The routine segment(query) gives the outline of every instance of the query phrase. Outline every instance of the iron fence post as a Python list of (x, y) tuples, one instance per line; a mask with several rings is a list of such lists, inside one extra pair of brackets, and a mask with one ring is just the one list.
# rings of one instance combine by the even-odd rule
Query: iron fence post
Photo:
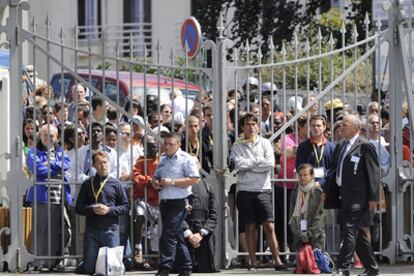
[(399, 25), (399, 14), (400, 4), (398, 0), (393, 0), (390, 8), (388, 17), (389, 23), (389, 82), (390, 108), (390, 120), (391, 134), (390, 149), (391, 163), (389, 175), (384, 180), (389, 186), (391, 193), (391, 239), (389, 245), (384, 251), (384, 256), (388, 257), (392, 265), (397, 261), (401, 261), (403, 256), (400, 253), (404, 235), (404, 192), (400, 189), (401, 185), (400, 171), (403, 165), (403, 161), (402, 148), (403, 144), (402, 139), (402, 131), (401, 124), (402, 120), (401, 111), (401, 105), (404, 100), (403, 87), (402, 88), (403, 72), (401, 64), (403, 64), (402, 55), (402, 39), (399, 35), (398, 31)]
[[(226, 39), (223, 35), (224, 26), (221, 15), (218, 27), (219, 35), (216, 41), (217, 48), (216, 57), (213, 56), (213, 72), (215, 85), (213, 91), (213, 128), (214, 146), (213, 155), (216, 172), (217, 183), (218, 219), (218, 225), (225, 225), (225, 203), (226, 199), (225, 190), (225, 172), (227, 167), (228, 147), (227, 122), (226, 103), (227, 94), (225, 85), (226, 81), (226, 74), (225, 70), (226, 58)], [(226, 247), (224, 245), (226, 241), (225, 236), (225, 231), (219, 231), (217, 237), (216, 246), (218, 247), (216, 252), (220, 252), (220, 257), (216, 261), (220, 268), (224, 267), (226, 256)]]
[(7, 24), (9, 27), (7, 35), (7, 39), (9, 43), (10, 55), (10, 91), (10, 100), (9, 133), (5, 133), (10, 136), (10, 145), (8, 157), (10, 161), (10, 170), (7, 175), (6, 184), (9, 200), (10, 232), (5, 234), (10, 234), (10, 245), (7, 253), (2, 261), (7, 261), (9, 271), (20, 271), (24, 269), (31, 258), (27, 252), (23, 239), (22, 203), (22, 197), (27, 187), (27, 180), (23, 174), (22, 159), (22, 153), (21, 124), (23, 120), (22, 91), (21, 79), (23, 63), (21, 30), (22, 26), (22, 11), (30, 9), (27, 1), (9, 0), (9, 15)]

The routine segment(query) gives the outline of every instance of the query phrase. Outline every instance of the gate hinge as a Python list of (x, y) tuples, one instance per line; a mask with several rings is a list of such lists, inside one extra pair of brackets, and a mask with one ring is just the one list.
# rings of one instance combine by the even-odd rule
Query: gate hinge
[(393, 31), (393, 45), (398, 45), (399, 39), (398, 26), (394, 26)]
[(15, 141), (16, 141), (15, 143), (16, 147), (16, 157), (20, 157), (21, 155), (22, 149), (22, 145), (21, 140), (19, 136), (17, 136)]
[(20, 28), (21, 27), (17, 26), (15, 28), (16, 41), (15, 42), (17, 47), (20, 43), (20, 35), (21, 33)]

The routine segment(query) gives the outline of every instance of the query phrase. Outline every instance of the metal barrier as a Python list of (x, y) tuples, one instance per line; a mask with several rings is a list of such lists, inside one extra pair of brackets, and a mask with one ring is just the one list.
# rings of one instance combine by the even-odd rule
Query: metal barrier
[[(10, 91), (17, 92), (10, 95), (10, 106), (14, 108), (10, 117), (10, 128), (7, 134), (12, 144), (6, 154), (0, 153), (10, 163), (10, 170), (0, 182), (7, 190), (1, 198), (9, 208), (11, 225), (1, 225), (1, 233), (10, 236), (10, 245), (0, 253), (1, 263), (6, 262), (11, 271), (23, 271), (29, 264), (37, 265), (81, 258), (83, 221), (73, 213), (73, 204), (65, 200), (65, 187), (71, 186), (75, 198), (84, 177), (89, 176), (81, 169), (91, 169), (90, 164), (85, 168), (86, 152), (92, 148), (92, 130), (89, 126), (89, 142), (82, 151), (82, 140), (77, 139), (82, 131), (81, 120), (89, 118), (89, 123), (98, 120), (92, 112), (94, 96), (114, 107), (117, 114), (116, 119), (123, 117), (126, 124), (122, 135), (129, 135), (129, 140), (123, 142), (120, 131), (114, 138), (116, 145), (113, 151), (114, 176), (121, 178), (125, 188), (130, 190), (129, 198), (132, 207), (134, 186), (130, 176), (122, 175), (133, 173), (137, 151), (131, 144), (138, 131), (143, 137), (143, 142), (139, 147), (143, 151), (144, 175), (148, 174), (147, 141), (151, 136), (162, 143), (161, 126), (150, 127), (145, 121), (150, 113), (161, 115), (162, 99), (168, 102), (170, 94), (182, 89), (184, 95), (184, 119), (191, 112), (191, 102), (197, 107), (193, 114), (203, 122), (202, 108), (207, 94), (202, 88), (207, 82), (212, 91), (212, 113), (214, 117), (211, 132), (214, 138), (211, 172), (202, 171), (207, 180), (217, 187), (219, 204), (216, 255), (219, 266), (228, 267), (235, 256), (246, 254), (240, 251), (237, 211), (234, 206), (234, 191), (231, 187), (237, 182), (237, 173), (228, 169), (228, 119), (232, 120), (235, 138), (239, 136), (239, 107), (254, 112), (261, 118), (269, 111), (263, 108), (264, 95), (270, 100), (269, 131), (261, 130), (279, 150), (282, 172), (272, 177), (272, 182), (279, 185), (283, 191), (284, 208), (282, 237), (278, 236), (279, 241), (286, 245), (288, 241), (287, 183), (296, 182), (296, 176), (287, 177), (287, 149), (281, 143), (290, 127), (297, 145), (299, 138), (297, 122), (301, 116), (308, 116), (318, 108), (320, 113), (324, 102), (331, 101), (329, 118), (331, 131), (334, 130), (334, 101), (339, 98), (347, 111), (356, 111), (358, 103), (370, 103), (369, 93), (384, 78), (379, 71), (375, 76), (368, 60), (376, 54), (380, 55), (382, 45), (389, 44), (389, 95), (391, 140), (390, 145), (391, 165), (388, 175), (381, 179), (388, 191), (389, 205), (387, 210), (386, 239), (381, 239), (377, 254), (386, 257), (392, 263), (410, 259), (413, 255), (412, 242), (414, 235), (414, 215), (412, 157), (404, 164), (402, 150), (401, 107), (404, 97), (408, 104), (410, 129), (413, 129), (414, 115), (409, 59), (412, 55), (411, 46), (408, 50), (404, 41), (411, 41), (411, 19), (402, 18), (398, 1), (394, 1), (389, 13), (389, 27), (383, 31), (378, 23), (375, 33), (370, 34), (368, 16), (365, 21), (366, 37), (359, 42), (355, 27), (353, 31), (354, 44), (345, 45), (346, 28), (342, 27), (342, 48), (335, 50), (332, 36), (325, 42), (320, 32), (316, 37), (316, 47), (312, 48), (308, 38), (300, 39), (295, 33), (291, 48), (284, 45), (278, 55), (273, 42), (269, 42), (269, 62), (264, 63), (260, 47), (254, 59), (247, 41), (243, 49), (235, 49), (223, 34), (224, 28), (220, 19), (218, 41), (204, 41), (200, 60), (190, 61), (185, 57), (184, 65), (178, 65), (173, 54), (170, 65), (159, 64), (160, 46), (154, 56), (155, 62), (148, 61), (144, 44), (142, 61), (121, 58), (121, 45), (117, 43), (114, 57), (92, 52), (90, 36), (88, 51), (79, 49), (76, 34), (73, 48), (66, 43), (62, 28), (59, 42), (50, 39), (50, 24), (46, 25), (45, 36), (35, 28), (30, 31), (22, 28), (22, 11), (30, 8), (26, 1), (8, 0), (0, 3), (0, 8), (9, 7), (9, 17), (6, 25), (0, 26), (0, 33), (6, 33), (10, 54)], [(53, 101), (63, 106), (55, 117), (63, 118), (65, 111), (63, 104), (71, 98), (66, 96), (72, 85), (81, 84), (91, 92), (83, 108), (75, 104), (72, 160), (71, 175), (65, 173), (65, 160), (61, 159), (59, 169), (53, 167), (49, 153), (43, 162), (33, 158), (34, 169), (28, 179), (24, 173), (26, 155), (22, 153), (23, 107), (21, 101), (22, 46), (24, 42), (30, 46), (35, 72), (38, 59), (46, 60), (46, 80), (55, 79), (57, 85), (52, 88), (60, 92), (58, 98), (50, 98), (40, 112), (35, 108), (28, 118), (35, 122), (43, 115), (47, 128), (47, 139), (54, 131), (54, 120), (50, 111)], [(23, 198), (30, 187), (46, 187), (48, 192), (58, 191), (62, 199), (55, 203), (49, 195), (46, 204), (40, 205), (35, 192), (34, 200), (31, 204), (33, 213), (32, 242), (25, 240), (27, 225), (20, 219), (26, 212)], [(91, 59), (101, 59), (103, 65), (110, 63), (116, 67), (114, 73), (105, 69), (80, 71), (76, 66), (79, 55), (87, 56), (91, 66)], [(121, 104), (123, 99), (127, 101), (141, 95), (142, 117), (136, 117)], [(131, 243), (127, 246), (134, 255), (135, 238), (134, 219), (131, 211), (123, 233)], [(170, 101), (173, 119), (171, 125), (173, 129), (182, 123), (182, 118), (176, 118), (179, 95)], [(67, 145), (65, 124), (61, 122), (59, 142), (63, 146)], [(73, 53), (75, 68), (67, 66), (63, 57), (65, 52)], [(185, 149), (190, 148), (189, 124), (181, 126), (187, 134), (183, 140)], [(247, 82), (244, 89), (242, 81), (254, 76), (258, 82), (254, 91)], [(230, 78), (236, 95), (228, 99), (226, 92)], [(201, 143), (194, 154), (201, 160), (205, 157)], [(273, 116), (277, 104), (283, 115), (282, 120)], [(34, 133), (32, 145), (46, 141)], [(307, 98), (307, 103), (298, 109), (299, 96)], [(133, 37), (129, 40), (129, 50), (138, 48)], [(259, 255), (269, 255), (261, 241)], [(70, 219), (72, 235), (63, 232)], [(50, 69), (52, 64), (59, 67), (60, 71), (53, 75)], [(245, 100), (237, 98), (237, 90), (245, 92)], [(331, 242), (331, 253), (337, 253), (337, 243)], [(37, 169), (39, 164), (44, 166), (43, 179)], [(365, 74), (365, 83), (359, 84), (359, 74)], [(144, 256), (152, 256), (146, 243)], [(198, 142), (202, 141), (201, 125), (199, 125)], [(289, 103), (293, 108), (291, 116), (287, 117)], [(79, 102), (78, 94), (73, 92), (74, 102)], [(39, 149), (34, 148), (31, 152), (35, 158)], [(283, 255), (291, 254), (285, 245)], [(116, 128), (120, 128), (120, 120), (113, 123)], [(207, 58), (211, 58), (211, 67), (207, 67)], [(144, 192), (144, 201), (148, 202), (148, 193)], [(139, 76), (133, 71), (137, 68), (142, 72)], [(228, 104), (235, 108), (228, 113)], [(84, 109), (89, 109), (89, 115), (82, 118), (86, 114)], [(36, 104), (36, 97), (28, 101)], [(329, 75), (322, 73), (325, 66)], [(181, 75), (184, 80), (179, 80), (175, 75)], [(44, 247), (42, 253), (38, 253), (39, 247)], [(336, 232), (331, 228), (333, 240)], [(51, 54), (57, 49), (60, 55)], [(405, 81), (403, 91), (401, 80)], [(227, 59), (232, 55), (232, 63)], [(348, 57), (353, 61), (347, 64)], [(276, 83), (279, 88), (275, 94)], [(409, 152), (413, 151), (411, 142)], [(70, 236), (75, 240), (68, 242)], [(236, 225), (234, 232), (231, 224)], [(110, 138), (106, 146), (110, 146)]]

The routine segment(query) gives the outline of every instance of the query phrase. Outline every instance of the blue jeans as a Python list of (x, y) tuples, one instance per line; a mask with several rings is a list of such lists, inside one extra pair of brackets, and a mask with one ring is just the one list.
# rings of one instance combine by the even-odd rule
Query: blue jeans
[(84, 240), (84, 249), (83, 272), (87, 274), (95, 274), (95, 268), (98, 252), (100, 247), (104, 247), (106, 246), (111, 248), (114, 247), (119, 246), (119, 228), (115, 227), (103, 230), (94, 229), (89, 227), (85, 229)]
[(187, 216), (186, 203), (185, 199), (178, 199), (176, 200), (161, 201), (160, 208), (162, 223), (162, 232), (160, 240), (160, 261), (158, 271), (161, 272), (170, 272), (174, 266), (180, 271), (191, 271), (192, 267), (192, 263), (191, 258), (183, 233), (182, 223)]

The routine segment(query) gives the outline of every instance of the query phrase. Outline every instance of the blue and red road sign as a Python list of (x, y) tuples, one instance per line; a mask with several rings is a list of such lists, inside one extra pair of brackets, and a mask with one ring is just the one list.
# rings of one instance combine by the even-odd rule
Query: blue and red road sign
[(201, 28), (199, 22), (193, 17), (188, 18), (190, 19), (185, 20), (182, 26), (181, 31), (181, 42), (183, 49), (185, 49), (187, 43), (187, 49), (186, 53), (189, 58), (195, 58), (199, 52), (201, 45)]

